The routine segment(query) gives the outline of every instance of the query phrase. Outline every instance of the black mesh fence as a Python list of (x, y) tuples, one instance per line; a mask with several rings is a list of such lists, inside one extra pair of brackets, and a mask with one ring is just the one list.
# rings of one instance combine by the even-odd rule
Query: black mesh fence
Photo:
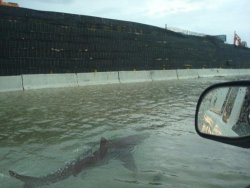
[(136, 23), (88, 16), (84, 16), (52, 12), (39, 11), (21, 8), (0, 7), (0, 75), (8, 75), (52, 73), (89, 72), (99, 71), (146, 70), (158, 70), (184, 68), (249, 68), (250, 58), (250, 50), (227, 45), (215, 38), (210, 36), (202, 37), (188, 36), (176, 33), (157, 27)]

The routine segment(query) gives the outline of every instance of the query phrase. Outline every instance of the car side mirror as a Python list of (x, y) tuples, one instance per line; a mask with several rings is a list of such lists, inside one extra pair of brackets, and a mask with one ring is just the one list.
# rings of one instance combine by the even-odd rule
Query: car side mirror
[(216, 84), (209, 87), (202, 93), (200, 97), (196, 108), (195, 121), (195, 127), (198, 134), (203, 137), (209, 139), (237, 146), (239, 147), (250, 148), (250, 81), (238, 81), (234, 82), (229, 82)]

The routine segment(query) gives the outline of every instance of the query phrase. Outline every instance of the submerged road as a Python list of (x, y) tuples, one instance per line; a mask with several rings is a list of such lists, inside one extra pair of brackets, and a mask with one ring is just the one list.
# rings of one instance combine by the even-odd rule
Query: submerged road
[(97, 148), (101, 137), (109, 139), (140, 133), (148, 133), (150, 137), (134, 148), (132, 152), (138, 171), (136, 175), (121, 165), (121, 161), (111, 160), (105, 165), (90, 170), (47, 187), (99, 187), (151, 187), (155, 185), (162, 187), (246, 187), (250, 182), (250, 163), (249, 159), (250, 151), (243, 149), (203, 139), (198, 136), (194, 129), (194, 115), (197, 100), (202, 91), (211, 84), (228, 80), (243, 79), (238, 77), (224, 78), (208, 78), (139, 83), (105, 85), (68, 88), (35, 90), (0, 93), (0, 178), (1, 186), (6, 188), (17, 187), (22, 187), (22, 182), (10, 177), (7, 172), (11, 169), (26, 175), (41, 176), (52, 172), (91, 148)]

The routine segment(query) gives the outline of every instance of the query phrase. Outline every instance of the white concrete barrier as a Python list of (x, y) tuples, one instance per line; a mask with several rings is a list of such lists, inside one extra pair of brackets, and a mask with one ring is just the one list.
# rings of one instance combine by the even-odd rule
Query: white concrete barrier
[(250, 69), (180, 69), (176, 70), (162, 70), (140, 71), (131, 71), (109, 72), (104, 72), (68, 74), (36, 74), (30, 75), (8, 76), (0, 76), (0, 91), (9, 91), (24, 90), (33, 89), (50, 88), (67, 87), (71, 87), (88, 85), (109, 84), (114, 83), (145, 82), (165, 80), (186, 79), (204, 77), (227, 76), (250, 76)]
[(239, 69), (239, 75), (241, 76), (245, 76), (250, 75), (250, 69)]
[(177, 69), (177, 75), (178, 79), (186, 79), (197, 78), (199, 77), (198, 73), (196, 69)]
[(20, 75), (18, 76), (1, 76), (0, 79), (0, 92), (9, 91), (14, 91), (23, 90), (22, 80), (22, 76)]
[(198, 76), (201, 78), (206, 77), (212, 77), (219, 76), (219, 70), (217, 69), (197, 69)]
[(234, 76), (239, 75), (239, 71), (236, 69), (218, 69), (219, 73), (219, 76)]
[(175, 80), (177, 79), (177, 75), (176, 70), (152, 70), (151, 72), (150, 70), (151, 76), (153, 81), (170, 80)]
[(138, 82), (145, 82), (152, 81), (152, 79), (150, 71), (119, 71), (119, 79), (121, 83)]
[(78, 83), (79, 86), (90, 85), (107, 84), (115, 83), (119, 83), (118, 74), (118, 72), (95, 72), (93, 73), (77, 73), (77, 77)]
[(224, 77), (229, 75), (229, 71), (226, 69), (217, 69), (218, 71), (218, 75), (216, 76), (223, 76)]
[(23, 82), (24, 90), (33, 89), (49, 88), (68, 87), (73, 87), (78, 86), (76, 74), (72, 73), (73, 74), (39, 74), (27, 75), (23, 75)]
[(239, 76), (240, 74), (240, 73), (238, 69), (227, 69), (227, 74), (228, 72), (227, 76)]

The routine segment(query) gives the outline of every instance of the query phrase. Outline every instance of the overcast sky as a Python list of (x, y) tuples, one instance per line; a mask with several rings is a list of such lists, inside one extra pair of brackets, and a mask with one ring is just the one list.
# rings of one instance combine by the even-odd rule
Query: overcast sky
[(222, 34), (227, 34), (227, 43), (233, 43), (233, 34), (235, 30), (242, 40), (247, 41), (249, 47), (250, 45), (250, 0), (7, 0), (9, 1), (18, 3), (22, 7), (30, 8), (40, 10), (54, 11), (102, 17), (123, 20), (138, 22), (161, 27), (165, 27), (165, 24), (170, 27), (175, 27), (196, 32), (213, 35)]

